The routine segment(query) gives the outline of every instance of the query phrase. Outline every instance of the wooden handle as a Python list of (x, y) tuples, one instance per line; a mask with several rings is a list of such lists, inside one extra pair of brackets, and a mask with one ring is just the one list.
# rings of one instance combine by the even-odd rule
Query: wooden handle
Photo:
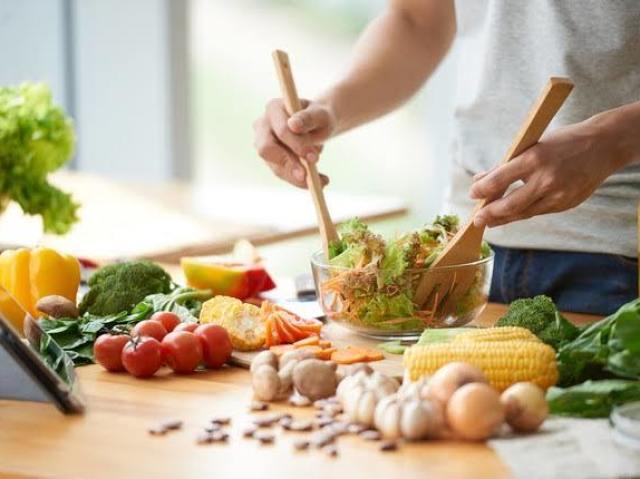
[[(314, 203), (322, 242), (323, 250), (328, 261), (329, 257), (329, 244), (334, 241), (338, 241), (338, 234), (329, 214), (320, 179), (315, 163), (307, 162), (303, 157), (299, 159), (306, 171), (306, 182)], [(289, 115), (301, 110), (302, 106), (297, 92), (288, 56), (286, 52), (279, 50), (275, 50), (272, 55), (278, 76), (283, 97), (286, 109)]]
[[(537, 143), (552, 120), (572, 90), (574, 86), (573, 82), (569, 78), (555, 77), (551, 77), (545, 86), (539, 97), (534, 104), (509, 149), (499, 164), (506, 163)], [(486, 199), (480, 201), (477, 206), (473, 215), (488, 203)]]

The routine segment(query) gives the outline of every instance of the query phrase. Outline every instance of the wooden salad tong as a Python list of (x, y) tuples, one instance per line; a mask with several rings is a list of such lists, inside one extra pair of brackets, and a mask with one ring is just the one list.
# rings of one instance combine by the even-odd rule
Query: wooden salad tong
[[(455, 307), (456, 300), (466, 293), (475, 279), (476, 267), (449, 269), (445, 267), (475, 262), (479, 259), (481, 246), (485, 227), (474, 226), (474, 219), (479, 210), (486, 205), (487, 200), (481, 200), (475, 208), (467, 224), (459, 230), (420, 279), (414, 298), (415, 303), (421, 307), (432, 307), (432, 311), (436, 311), (446, 298), (447, 303)], [(506, 163), (537, 143), (548, 126), (572, 90), (574, 85), (569, 78), (551, 77), (533, 106), (509, 149), (500, 164)], [(443, 268), (434, 275), (433, 268)]]
[[(329, 260), (329, 244), (339, 239), (335, 226), (331, 220), (323, 192), (322, 185), (315, 163), (311, 163), (302, 158), (298, 158), (306, 171), (306, 182), (314, 203), (324, 254), (327, 261)], [(279, 80), (282, 94), (287, 112), (290, 116), (303, 109), (297, 91), (287, 53), (280, 50), (275, 50), (272, 55)]]

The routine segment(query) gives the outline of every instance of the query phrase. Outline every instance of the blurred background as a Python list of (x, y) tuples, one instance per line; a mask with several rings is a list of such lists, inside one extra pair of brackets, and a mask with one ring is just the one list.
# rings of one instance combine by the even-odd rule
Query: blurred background
[[(342, 73), (354, 42), (369, 20), (384, 8), (385, 0), (87, 0), (1, 0), (0, 5), (0, 85), (40, 80), (51, 85), (55, 98), (74, 119), (78, 138), (77, 152), (68, 169), (130, 184), (160, 185), (177, 182), (189, 185), (189, 194), (180, 198), (179, 209), (219, 225), (228, 222), (239, 228), (257, 224), (264, 228), (298, 221), (311, 210), (294, 210), (298, 199), (310, 208), (310, 200), (275, 178), (254, 152), (252, 123), (262, 112), (266, 101), (279, 94), (270, 54), (275, 47), (289, 51), (300, 95), (312, 98)], [(451, 55), (418, 96), (396, 113), (331, 141), (324, 151), (319, 169), (331, 177), (330, 204), (336, 217), (364, 208), (398, 210), (408, 208), (408, 215), (395, 214), (373, 227), (387, 234), (422, 225), (440, 211), (448, 172), (448, 145), (453, 91), (455, 87), (455, 54)], [(315, 235), (274, 243), (268, 250), (282, 273), (292, 273), (320, 243)], [(259, 199), (268, 197), (274, 201), (265, 203)]]

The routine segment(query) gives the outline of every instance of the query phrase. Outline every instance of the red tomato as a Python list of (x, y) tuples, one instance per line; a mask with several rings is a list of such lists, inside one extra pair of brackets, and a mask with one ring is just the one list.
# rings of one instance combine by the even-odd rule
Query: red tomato
[(131, 336), (147, 336), (155, 338), (157, 341), (161, 341), (167, 335), (167, 331), (163, 325), (159, 321), (147, 320), (143, 320), (135, 325), (131, 332)]
[(93, 350), (95, 359), (96, 362), (103, 366), (106, 370), (114, 372), (124, 371), (124, 367), (122, 361), (122, 350), (131, 338), (127, 335), (121, 335), (103, 334), (96, 339)]
[(183, 331), (192, 332), (192, 333), (197, 329), (199, 325), (198, 323), (190, 322), (183, 322), (181, 323), (175, 327), (174, 331), (178, 332), (179, 331)]
[(200, 340), (202, 347), (203, 361), (206, 366), (213, 369), (220, 368), (230, 359), (232, 350), (232, 345), (227, 331), (222, 326), (211, 324), (205, 324), (198, 326), (194, 333)]
[(162, 342), (162, 351), (167, 365), (175, 372), (181, 374), (187, 374), (193, 372), (202, 359), (202, 347), (199, 339), (193, 333), (185, 331), (175, 331), (166, 335)]
[(122, 362), (126, 370), (135, 377), (142, 378), (151, 377), (161, 367), (163, 360), (161, 343), (154, 338), (147, 336), (140, 336), (133, 339), (126, 344), (122, 352)]
[(172, 312), (166, 311), (161, 311), (153, 314), (150, 319), (153, 321), (158, 321), (163, 325), (167, 332), (172, 332), (181, 322), (180, 317), (176, 314)]

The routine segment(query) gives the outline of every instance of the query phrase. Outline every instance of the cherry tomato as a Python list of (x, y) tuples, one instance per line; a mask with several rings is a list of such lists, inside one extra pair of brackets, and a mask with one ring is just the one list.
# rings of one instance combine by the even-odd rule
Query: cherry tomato
[(94, 352), (95, 361), (101, 365), (107, 370), (113, 372), (124, 371), (124, 367), (122, 361), (122, 353), (123, 349), (130, 339), (129, 335), (121, 335), (103, 334), (96, 339), (93, 350)]
[(199, 339), (193, 333), (185, 331), (175, 331), (166, 335), (162, 342), (162, 349), (165, 360), (168, 366), (175, 372), (181, 374), (187, 374), (193, 372), (202, 359), (202, 347)]
[(122, 362), (126, 370), (135, 377), (141, 378), (145, 378), (153, 376), (157, 370), (161, 367), (163, 360), (161, 343), (154, 338), (147, 336), (138, 336), (129, 341), (125, 346), (122, 352)]
[(197, 327), (194, 333), (199, 339), (202, 345), (203, 361), (206, 366), (213, 369), (220, 368), (230, 359), (232, 350), (232, 345), (227, 331), (221, 326), (213, 324), (204, 324)]
[(135, 325), (131, 332), (131, 336), (147, 336), (155, 338), (157, 341), (161, 341), (167, 335), (167, 331), (163, 325), (159, 321), (147, 320), (143, 320)]
[(192, 332), (192, 333), (197, 329), (199, 325), (198, 323), (190, 322), (183, 322), (181, 323), (175, 327), (174, 331), (183, 331)]
[(160, 311), (153, 314), (150, 319), (153, 321), (158, 321), (163, 325), (167, 332), (172, 332), (181, 322), (180, 317), (176, 314), (172, 312), (166, 311)]

